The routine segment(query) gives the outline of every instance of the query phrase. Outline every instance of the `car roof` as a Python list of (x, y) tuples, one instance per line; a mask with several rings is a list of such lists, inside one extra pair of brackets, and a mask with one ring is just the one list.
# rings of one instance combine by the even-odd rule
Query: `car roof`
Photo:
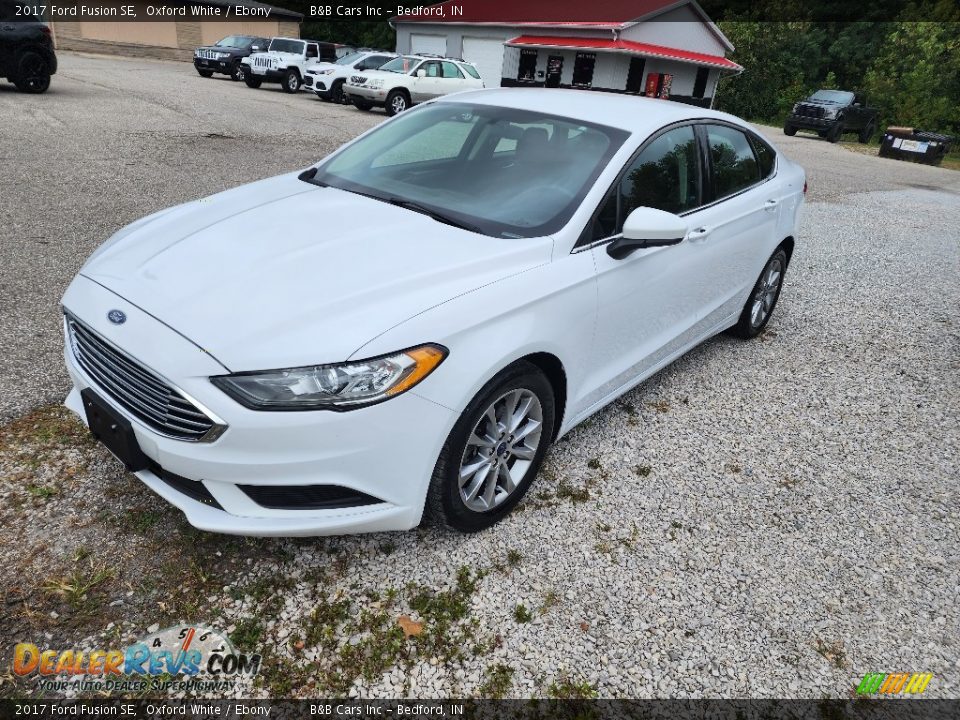
[(686, 120), (699, 119), (715, 119), (728, 121), (747, 127), (745, 122), (729, 114), (688, 104), (659, 99), (622, 94), (582, 90), (547, 88), (492, 88), (457, 93), (439, 98), (436, 102), (467, 102), (543, 112), (638, 133), (649, 133), (665, 125)]

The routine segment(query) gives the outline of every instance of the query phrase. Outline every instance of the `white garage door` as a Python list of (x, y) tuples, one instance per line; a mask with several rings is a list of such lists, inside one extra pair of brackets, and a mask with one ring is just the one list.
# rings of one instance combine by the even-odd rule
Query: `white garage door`
[(416, 34), (411, 34), (411, 52), (415, 54), (420, 53), (446, 56), (446, 36), (440, 35)]
[(476, 65), (484, 82), (486, 87), (499, 87), (501, 83), (504, 47), (502, 40), (486, 38), (463, 37), (463, 59)]

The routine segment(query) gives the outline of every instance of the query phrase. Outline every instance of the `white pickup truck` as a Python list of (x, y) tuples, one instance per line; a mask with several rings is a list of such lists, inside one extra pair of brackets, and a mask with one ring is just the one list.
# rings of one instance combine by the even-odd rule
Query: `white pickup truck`
[(263, 82), (280, 83), (284, 92), (295, 93), (299, 91), (308, 68), (320, 62), (331, 62), (337, 60), (334, 44), (301, 39), (278, 37), (273, 37), (265, 52), (254, 53), (241, 61), (245, 68), (244, 77), (247, 86), (251, 88), (259, 88)]

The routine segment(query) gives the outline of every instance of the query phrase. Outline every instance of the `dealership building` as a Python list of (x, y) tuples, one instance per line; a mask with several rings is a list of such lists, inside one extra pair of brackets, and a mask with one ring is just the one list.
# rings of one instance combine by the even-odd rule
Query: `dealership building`
[[(192, 7), (230, 8), (231, 20), (200, 19), (192, 14), (168, 19), (138, 20), (148, 17), (148, 8), (160, 4), (138, 0), (131, 0), (122, 4), (136, 7), (136, 21), (126, 20), (59, 21), (54, 18), (48, 18), (58, 49), (94, 53), (191, 61), (195, 47), (214, 44), (227, 35), (249, 35), (269, 38), (274, 36), (299, 37), (302, 14), (251, 0), (194, 0), (176, 4), (188, 9)], [(249, 14), (237, 18), (237, 5), (247, 9)]]
[[(725, 56), (735, 48), (694, 0), (605, 0), (591, 5), (570, 0), (526, 0), (522, 3), (500, 0), (462, 4), (457, 0), (448, 0), (417, 14), (397, 16), (392, 21), (397, 33), (398, 53), (428, 53), (462, 58), (476, 65), (487, 86), (526, 86), (574, 88), (652, 96), (711, 106), (721, 75), (740, 73), (743, 68)], [(590, 17), (562, 22), (545, 18), (582, 18), (588, 12)]]

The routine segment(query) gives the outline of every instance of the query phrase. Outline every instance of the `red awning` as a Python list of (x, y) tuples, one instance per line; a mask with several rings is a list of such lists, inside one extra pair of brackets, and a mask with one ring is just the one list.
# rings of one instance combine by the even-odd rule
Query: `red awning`
[(552, 37), (523, 35), (509, 40), (504, 44), (511, 46), (547, 47), (564, 49), (614, 51), (653, 57), (660, 57), (672, 60), (710, 66), (733, 71), (742, 71), (743, 67), (722, 56), (712, 55), (620, 39), (583, 37)]

